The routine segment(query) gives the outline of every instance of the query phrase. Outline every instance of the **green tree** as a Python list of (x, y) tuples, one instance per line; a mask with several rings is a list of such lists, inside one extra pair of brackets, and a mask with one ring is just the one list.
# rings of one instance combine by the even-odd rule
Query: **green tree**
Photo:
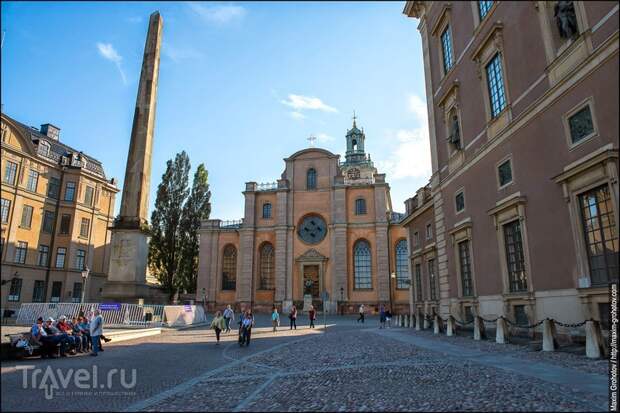
[(208, 172), (204, 164), (200, 164), (195, 173), (191, 193), (183, 209), (183, 215), (181, 223), (182, 235), (181, 243), (182, 257), (179, 269), (179, 289), (193, 294), (196, 290), (196, 283), (197, 279), (199, 246), (198, 241), (198, 232), (202, 219), (208, 219), (211, 211), (209, 186), (208, 181)]
[(151, 217), (151, 240), (149, 246), (149, 268), (151, 272), (159, 281), (171, 301), (178, 290), (178, 270), (183, 257), (181, 244), (183, 239), (181, 225), (184, 203), (189, 193), (188, 182), (190, 163), (188, 155), (183, 151), (175, 156), (174, 161), (168, 159), (166, 170), (158, 187), (155, 208)]

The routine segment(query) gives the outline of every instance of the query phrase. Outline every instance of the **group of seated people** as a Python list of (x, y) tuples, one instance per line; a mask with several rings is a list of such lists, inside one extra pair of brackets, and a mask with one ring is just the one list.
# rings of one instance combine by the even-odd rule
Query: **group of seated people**
[[(56, 321), (50, 317), (44, 322), (42, 317), (38, 318), (36, 323), (31, 327), (31, 335), (33, 340), (41, 345), (41, 358), (55, 358), (57, 353), (56, 348), (59, 347), (59, 351), (60, 357), (66, 357), (68, 353), (72, 355), (79, 353), (86, 353), (93, 348), (93, 344), (90, 332), (90, 325), (88, 319), (84, 316), (73, 317), (70, 322), (64, 314)], [(107, 342), (112, 340), (101, 335), (100, 338)], [(100, 342), (99, 344), (99, 351), (103, 351)]]

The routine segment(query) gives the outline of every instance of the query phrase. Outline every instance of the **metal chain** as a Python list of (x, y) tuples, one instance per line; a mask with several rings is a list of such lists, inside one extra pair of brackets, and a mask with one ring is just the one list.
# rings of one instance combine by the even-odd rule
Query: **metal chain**
[(585, 325), (588, 320), (584, 321), (580, 323), (576, 323), (570, 324), (563, 323), (556, 320), (551, 320), (556, 324), (557, 324), (563, 327), (572, 328), (576, 328)]
[(511, 325), (515, 326), (516, 327), (528, 329), (534, 328), (539, 326), (546, 320), (544, 319), (542, 320), (537, 323), (531, 325), (525, 326), (520, 325), (516, 323), (514, 323), (508, 319), (504, 317), (502, 317), (503, 319)]
[(490, 320), (491, 319), (486, 319), (482, 317), (480, 317), (481, 320), (488, 323), (494, 323), (501, 317), (498, 317), (494, 319)]

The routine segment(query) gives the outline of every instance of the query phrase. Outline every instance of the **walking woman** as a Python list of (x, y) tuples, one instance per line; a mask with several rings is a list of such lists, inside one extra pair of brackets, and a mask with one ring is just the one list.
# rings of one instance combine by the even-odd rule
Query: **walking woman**
[(313, 305), (311, 305), (309, 309), (308, 313), (310, 324), (310, 328), (315, 328), (314, 321), (316, 318), (316, 310), (315, 310)]
[(276, 332), (278, 327), (280, 323), (280, 317), (276, 306), (275, 308), (274, 306), (272, 314), (272, 318), (273, 332)]
[(364, 316), (365, 318), (364, 311), (364, 306), (362, 303), (359, 308), (359, 319), (358, 317), (357, 322), (362, 322), (362, 325), (364, 322)]
[(210, 327), (215, 330), (216, 338), (217, 342), (215, 343), (219, 345), (220, 339), (220, 335), (221, 331), (225, 329), (226, 327), (224, 319), (220, 311), (217, 311), (213, 320)]
[(292, 331), (293, 327), (296, 331), (296, 326), (297, 310), (295, 305), (292, 305), (289, 315), (290, 323), (290, 328)]

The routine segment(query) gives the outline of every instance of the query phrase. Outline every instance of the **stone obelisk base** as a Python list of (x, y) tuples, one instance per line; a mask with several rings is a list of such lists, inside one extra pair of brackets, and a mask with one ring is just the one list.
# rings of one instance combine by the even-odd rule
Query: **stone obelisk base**
[(125, 303), (136, 303), (140, 302), (149, 303), (152, 294), (151, 289), (146, 282), (146, 274), (148, 255), (148, 243), (147, 234), (139, 229), (112, 229), (111, 244), (112, 250), (107, 282), (103, 285), (102, 299)]

